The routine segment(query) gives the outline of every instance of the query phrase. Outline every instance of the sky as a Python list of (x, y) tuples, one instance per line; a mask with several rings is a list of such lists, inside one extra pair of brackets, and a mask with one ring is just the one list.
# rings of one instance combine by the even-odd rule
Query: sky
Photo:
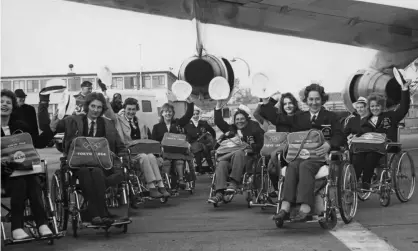
[[(113, 72), (139, 71), (142, 60), (143, 71), (166, 70), (172, 69), (176, 73), (182, 62), (195, 53), (195, 29), (190, 21), (163, 17), (57, 0), (1, 0), (1, 72), (1, 76), (11, 76), (53, 74), (64, 74), (68, 72), (68, 64), (73, 64), (75, 73), (96, 73), (101, 66), (108, 65)], [(376, 51), (368, 49), (264, 33), (236, 29), (213, 25), (204, 25), (204, 39), (207, 52), (230, 59), (237, 57), (243, 58), (249, 64), (252, 73), (263, 72), (269, 76), (270, 81), (277, 84), (278, 90), (285, 92), (296, 92), (313, 80), (321, 81), (327, 91), (340, 91), (351, 74), (368, 66)], [(242, 84), (248, 87), (251, 83), (250, 78), (246, 77), (247, 67), (241, 60), (232, 64)]]

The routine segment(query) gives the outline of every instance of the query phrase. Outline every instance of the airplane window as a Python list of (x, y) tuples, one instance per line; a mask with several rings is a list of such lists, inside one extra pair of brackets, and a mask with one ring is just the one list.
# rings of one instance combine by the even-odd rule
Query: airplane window
[(142, 104), (141, 107), (143, 112), (152, 112), (152, 109), (151, 102), (147, 100), (142, 100)]

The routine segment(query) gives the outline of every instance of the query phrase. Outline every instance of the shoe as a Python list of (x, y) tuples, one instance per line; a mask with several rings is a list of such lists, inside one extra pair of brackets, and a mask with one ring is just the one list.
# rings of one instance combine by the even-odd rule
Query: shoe
[(223, 194), (221, 193), (216, 193), (216, 195), (215, 196), (210, 198), (208, 201), (210, 203), (216, 204), (222, 201), (223, 199)]
[(40, 226), (38, 230), (39, 230), (39, 234), (43, 237), (51, 235), (53, 235), (52, 231), (50, 229), (47, 225), (44, 224)]
[(284, 210), (281, 209), (277, 214), (273, 216), (273, 220), (282, 220), (282, 221), (290, 219), (289, 218), (289, 213)]
[(293, 218), (293, 222), (306, 222), (308, 219), (309, 213), (305, 213), (301, 211), (299, 211), (297, 215)]
[(179, 188), (184, 189), (186, 188), (186, 182), (182, 179), (181, 178), (178, 182), (178, 184)]
[(150, 197), (155, 198), (159, 198), (163, 197), (163, 194), (160, 193), (157, 188), (151, 188), (150, 187), (149, 192)]
[(104, 223), (101, 217), (95, 217), (91, 220), (91, 224), (94, 225), (103, 225)]
[(112, 225), (115, 221), (115, 220), (105, 217), (103, 217), (102, 220), (104, 225), (108, 226)]
[(226, 190), (226, 192), (235, 192), (237, 189), (237, 184), (233, 181), (231, 181)]
[(167, 188), (161, 187), (157, 189), (159, 190), (158, 191), (164, 196), (162, 197), (167, 197), (165, 198), (170, 197), (171, 197), (171, 194), (165, 189)]
[(274, 191), (272, 192), (271, 192), (267, 195), (271, 198), (276, 198), (279, 196), (277, 195), (278, 191)]
[(22, 240), (30, 238), (30, 236), (21, 228), (19, 228), (12, 231), (12, 236), (13, 240)]

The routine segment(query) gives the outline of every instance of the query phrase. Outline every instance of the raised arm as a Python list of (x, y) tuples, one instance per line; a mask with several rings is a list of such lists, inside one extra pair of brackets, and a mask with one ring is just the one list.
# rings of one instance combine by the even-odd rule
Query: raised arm
[(224, 133), (228, 132), (230, 128), (230, 127), (227, 122), (223, 119), (222, 113), (222, 109), (216, 109), (215, 107), (214, 116), (214, 121), (216, 126)]
[(277, 123), (277, 108), (274, 106), (279, 102), (272, 98), (269, 98), (268, 102), (260, 106), (260, 116), (265, 119), (269, 121), (273, 124), (276, 125)]
[(188, 124), (191, 119), (193, 116), (194, 107), (194, 103), (192, 102), (188, 102), (187, 105), (186, 113), (180, 118), (178, 119), (177, 124), (182, 127), (183, 127)]
[(392, 119), (395, 120), (392, 122), (396, 125), (405, 117), (409, 110), (410, 106), (410, 97), (409, 86), (405, 87), (407, 88), (402, 88), (401, 98), (400, 102), (400, 106), (395, 110), (390, 112), (391, 114)]

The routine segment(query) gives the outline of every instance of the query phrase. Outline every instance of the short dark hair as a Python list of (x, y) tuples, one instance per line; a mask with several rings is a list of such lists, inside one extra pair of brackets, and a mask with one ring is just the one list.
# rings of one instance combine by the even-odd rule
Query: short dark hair
[(236, 116), (240, 114), (244, 116), (246, 120), (247, 121), (251, 120), (250, 119), (249, 115), (246, 111), (239, 109), (238, 108), (234, 115), (234, 119), (233, 124), (235, 124)]
[(310, 92), (312, 91), (316, 91), (320, 94), (322, 102), (322, 106), (323, 105), (327, 102), (329, 98), (328, 94), (325, 93), (324, 88), (324, 87), (318, 84), (314, 83), (306, 87), (303, 93), (302, 101), (305, 103), (307, 103), (307, 99)]
[(102, 116), (107, 110), (108, 109), (106, 100), (103, 94), (101, 93), (95, 92), (89, 93), (91, 94), (86, 95), (85, 100), (83, 107), (84, 112), (88, 113), (88, 111), (90, 103), (94, 101), (95, 100), (101, 101), (103, 105), (102, 112), (100, 116)]
[(290, 99), (292, 103), (294, 106), (294, 113), (298, 112), (300, 110), (299, 107), (297, 99), (295, 98), (293, 94), (289, 93), (284, 93), (283, 95), (282, 93), (280, 100), (279, 105), (280, 103), (279, 112), (282, 114), (287, 114), (284, 109), (284, 99), (286, 98)]
[(126, 106), (129, 105), (135, 105), (137, 110), (139, 110), (139, 107), (138, 100), (134, 98), (127, 98), (124, 103), (123, 106), (124, 109), (126, 109)]
[(12, 112), (16, 109), (18, 108), (17, 99), (15, 93), (10, 90), (6, 89), (2, 89), (1, 92), (1, 97), (5, 96), (11, 99), (12, 101)]

